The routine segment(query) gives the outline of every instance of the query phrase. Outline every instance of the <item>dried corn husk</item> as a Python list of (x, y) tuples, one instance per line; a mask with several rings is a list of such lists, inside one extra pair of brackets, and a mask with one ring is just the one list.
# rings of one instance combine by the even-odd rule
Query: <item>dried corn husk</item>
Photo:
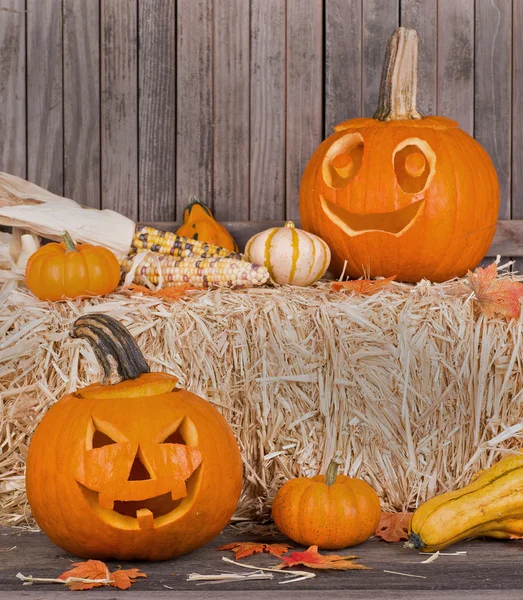
[(27, 229), (48, 239), (61, 240), (62, 233), (67, 230), (75, 241), (105, 246), (111, 250), (119, 257), (127, 255), (130, 249), (135, 227), (133, 221), (114, 211), (84, 208), (73, 200), (55, 195), (36, 185), (16, 176), (0, 172), (0, 224)]
[(32, 254), (40, 247), (40, 238), (35, 234), (14, 227), (12, 234), (4, 232), (0, 232), (0, 282), (4, 282), (8, 280), (19, 280), (23, 279), (28, 258)]

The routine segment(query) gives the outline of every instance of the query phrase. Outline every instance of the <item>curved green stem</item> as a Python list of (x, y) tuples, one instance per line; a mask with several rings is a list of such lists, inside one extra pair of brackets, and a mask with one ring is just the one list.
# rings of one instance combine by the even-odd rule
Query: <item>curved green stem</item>
[(409, 536), (408, 541), (405, 545), (411, 548), (419, 549), (423, 548), (426, 544), (424, 543), (419, 535), (412, 532)]
[(341, 456), (338, 452), (331, 460), (327, 469), (325, 478), (325, 482), (327, 486), (331, 486), (336, 483), (338, 469), (343, 463)]
[(76, 247), (75, 243), (70, 234), (66, 231), (64, 231), (62, 235), (62, 238), (65, 244), (66, 250), (68, 252), (72, 251), (76, 251)]

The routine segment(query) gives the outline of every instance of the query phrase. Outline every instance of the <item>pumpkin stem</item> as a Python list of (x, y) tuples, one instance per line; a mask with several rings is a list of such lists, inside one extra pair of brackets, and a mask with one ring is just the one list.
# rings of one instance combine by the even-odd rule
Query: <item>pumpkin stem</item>
[(382, 121), (398, 120), (421, 119), (422, 115), (416, 110), (418, 37), (416, 30), (400, 27), (394, 31), (387, 43), (386, 53), (381, 76), (378, 106), (373, 118)]
[(196, 205), (200, 207), (209, 217), (213, 218), (212, 212), (209, 206), (202, 201), (200, 201), (195, 195), (190, 195), (189, 202), (184, 210), (184, 214), (187, 213), (187, 219), (191, 212), (192, 208)]
[(76, 251), (76, 247), (75, 243), (70, 234), (66, 231), (65, 230), (62, 234), (62, 238), (64, 242), (66, 249), (67, 252), (72, 251)]
[(330, 487), (331, 486), (336, 483), (337, 478), (337, 474), (339, 466), (343, 464), (343, 461), (340, 453), (336, 453), (334, 457), (331, 460), (329, 464), (326, 472), (325, 481), (326, 485)]
[(412, 533), (409, 535), (408, 542), (404, 545), (407, 547), (418, 549), (424, 548), (425, 544), (421, 538), (418, 534)]
[(285, 223), (285, 227), (292, 229), (296, 228), (294, 222), (290, 221), (288, 221)]
[(82, 338), (89, 342), (103, 371), (102, 384), (106, 385), (119, 383), (126, 380), (135, 379), (144, 373), (148, 373), (150, 370), (136, 342), (125, 327), (118, 320), (103, 314), (89, 314), (78, 318), (73, 324), (70, 334), (72, 338)]

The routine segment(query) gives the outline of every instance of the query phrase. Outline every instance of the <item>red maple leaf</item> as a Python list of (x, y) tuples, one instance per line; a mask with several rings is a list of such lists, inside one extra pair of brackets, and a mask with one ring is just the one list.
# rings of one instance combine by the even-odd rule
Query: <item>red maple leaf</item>
[(345, 291), (353, 292), (357, 294), (368, 295), (372, 295), (380, 290), (389, 286), (391, 282), (395, 280), (397, 276), (392, 276), (387, 278), (376, 280), (362, 279), (340, 282), (335, 282), (331, 284), (330, 290), (334, 292)]
[(521, 299), (523, 296), (523, 283), (514, 281), (507, 277), (497, 279), (497, 264), (494, 262), (486, 268), (482, 268), (478, 267), (473, 273), (469, 271), (467, 275), (469, 288), (474, 292), (474, 297), (478, 304), (480, 311), (488, 317), (493, 317), (497, 314), (510, 318), (518, 318), (521, 310)]
[(315, 569), (346, 570), (359, 570), (368, 569), (370, 568), (352, 561), (359, 557), (346, 555), (344, 556), (334, 554), (328, 555), (322, 555), (318, 553), (318, 546), (310, 546), (306, 551), (300, 552), (293, 552), (288, 556), (281, 557), (284, 562), (280, 563), (277, 568), (282, 569), (288, 567), (293, 567), (297, 565), (303, 565)]
[(382, 512), (377, 530), (375, 534), (378, 537), (387, 542), (397, 542), (408, 539), (408, 530), (411, 518), (413, 513), (409, 512)]

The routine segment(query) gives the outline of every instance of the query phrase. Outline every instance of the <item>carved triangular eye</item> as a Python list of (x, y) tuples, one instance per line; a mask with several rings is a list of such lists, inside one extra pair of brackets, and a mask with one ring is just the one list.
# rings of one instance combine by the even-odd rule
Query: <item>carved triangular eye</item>
[(184, 439), (180, 430), (182, 428), (178, 428), (175, 432), (171, 433), (162, 443), (177, 444), (181, 444), (186, 445), (186, 443)]
[(189, 418), (185, 416), (180, 421), (176, 421), (159, 433), (157, 440), (160, 440), (156, 443), (165, 444), (179, 444), (189, 446), (198, 446), (198, 435), (195, 426)]
[(96, 417), (92, 417), (86, 433), (86, 450), (98, 449), (110, 445), (112, 445), (130, 441), (111, 423), (106, 421), (100, 420)]
[(116, 441), (111, 438), (106, 434), (100, 431), (95, 429), (93, 436), (92, 443), (92, 448), (94, 449), (117, 443)]

